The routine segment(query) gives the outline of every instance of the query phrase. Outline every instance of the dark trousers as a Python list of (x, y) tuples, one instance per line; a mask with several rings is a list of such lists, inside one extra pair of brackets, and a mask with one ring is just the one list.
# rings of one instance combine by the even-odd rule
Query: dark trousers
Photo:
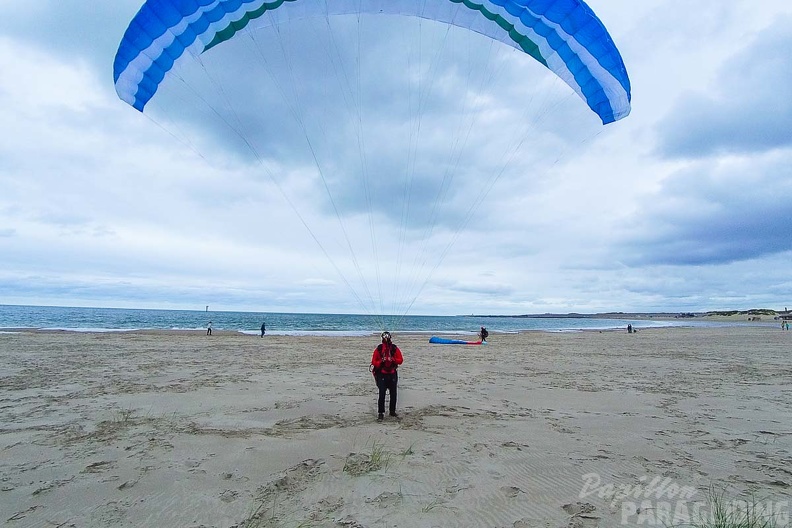
[(379, 374), (377, 377), (377, 385), (379, 389), (378, 406), (378, 414), (384, 414), (386, 391), (390, 392), (389, 410), (390, 414), (394, 414), (396, 410), (398, 376), (397, 372), (392, 374)]

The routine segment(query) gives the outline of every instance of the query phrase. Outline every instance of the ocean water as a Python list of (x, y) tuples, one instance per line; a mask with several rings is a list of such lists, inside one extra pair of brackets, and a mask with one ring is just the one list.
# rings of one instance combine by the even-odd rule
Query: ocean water
[(332, 314), (272, 313), (214, 311), (167, 310), (0, 305), (0, 332), (19, 328), (103, 332), (164, 329), (183, 330), (205, 329), (210, 320), (214, 330), (229, 331), (258, 335), (262, 322), (266, 323), (267, 335), (332, 335), (347, 336), (376, 334), (385, 329), (395, 332), (446, 333), (475, 335), (483, 325), (493, 334), (527, 331), (572, 331), (622, 329), (631, 324), (636, 328), (671, 326), (712, 326), (718, 324), (691, 320), (669, 321), (581, 318), (449, 316), (408, 315), (403, 317)]

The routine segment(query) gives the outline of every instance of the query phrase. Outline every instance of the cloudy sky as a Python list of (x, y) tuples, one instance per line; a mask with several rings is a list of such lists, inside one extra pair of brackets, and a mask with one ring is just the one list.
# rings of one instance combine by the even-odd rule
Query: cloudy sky
[(142, 115), (117, 98), (113, 84), (113, 60), (119, 41), (142, 1), (0, 0), (0, 111), (0, 304), (204, 309), (335, 313), (490, 314), (620, 311), (686, 311), (792, 307), (792, 33), (792, 4), (787, 0), (590, 0), (621, 52), (632, 83), (632, 115), (606, 127), (569, 88), (529, 57), (475, 34), (430, 23), (384, 16), (305, 20), (256, 30), (183, 65)]

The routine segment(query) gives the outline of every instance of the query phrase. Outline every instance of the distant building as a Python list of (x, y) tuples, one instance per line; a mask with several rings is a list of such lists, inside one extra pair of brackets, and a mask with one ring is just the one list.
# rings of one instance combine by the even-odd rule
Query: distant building
[(777, 317), (776, 318), (783, 321), (792, 321), (792, 311), (786, 309), (782, 312), (779, 312)]

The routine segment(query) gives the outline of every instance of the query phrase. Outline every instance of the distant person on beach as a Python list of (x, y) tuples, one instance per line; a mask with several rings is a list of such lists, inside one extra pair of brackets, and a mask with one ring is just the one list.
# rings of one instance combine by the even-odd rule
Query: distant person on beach
[(633, 329), (631, 324), (629, 324), (628, 323), (627, 328), (628, 333), (633, 333)]
[(266, 332), (266, 328), (265, 323), (264, 321), (261, 326), (261, 337), (263, 338)]
[(487, 340), (487, 338), (489, 334), (487, 329), (483, 326), (481, 326), (479, 334), (479, 336), (482, 342)]
[(373, 372), (379, 392), (378, 399), (378, 421), (384, 420), (385, 399), (386, 391), (390, 391), (389, 410), (389, 416), (398, 418), (396, 411), (398, 376), (397, 372), (398, 366), (403, 363), (403, 358), (400, 349), (392, 342), (390, 333), (386, 331), (381, 334), (381, 343), (374, 350), (371, 362)]
[(206, 335), (209, 336), (213, 335), (212, 334), (212, 323), (210, 320), (207, 326), (207, 331)]

